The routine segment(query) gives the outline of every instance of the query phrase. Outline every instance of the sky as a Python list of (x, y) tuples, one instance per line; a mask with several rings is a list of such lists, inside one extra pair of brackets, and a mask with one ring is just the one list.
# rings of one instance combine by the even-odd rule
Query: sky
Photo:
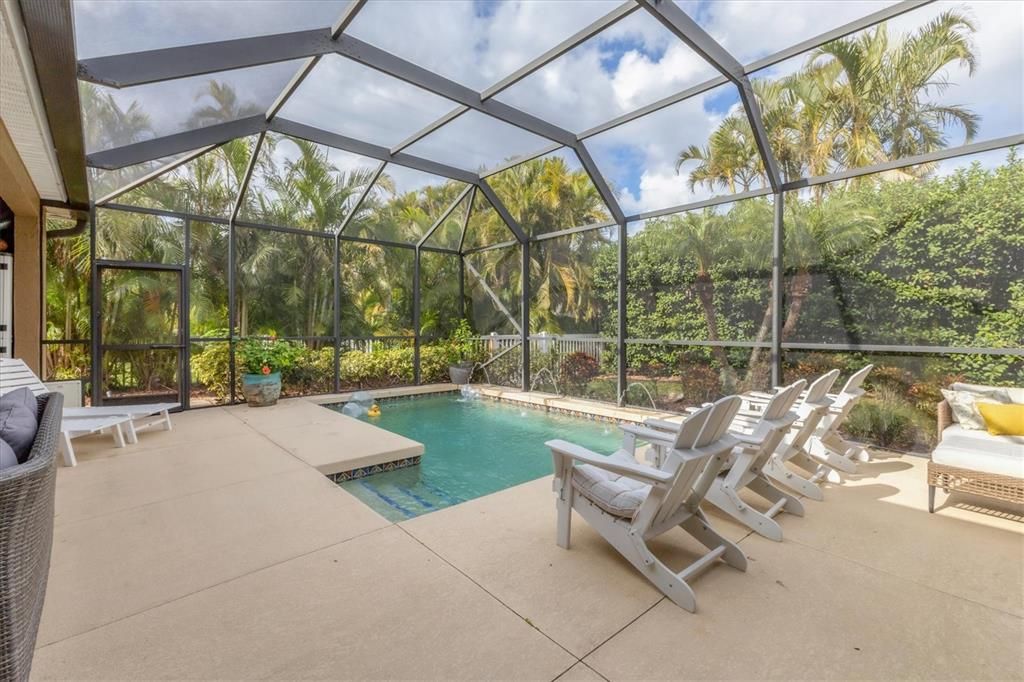
[[(476, 90), (488, 87), (621, 4), (616, 0), (512, 0), (490, 3), (479, 0), (404, 1), (370, 0), (346, 32)], [(576, 133), (713, 77), (717, 73), (644, 10), (639, 10), (497, 96), (500, 101), (542, 117)], [(345, 4), (343, 0), (287, 3), (240, 0), (225, 2), (128, 2), (75, 0), (78, 56), (82, 57), (320, 27), (331, 24)], [(661, 209), (705, 198), (713, 192), (701, 187), (691, 192), (674, 168), (678, 152), (690, 144), (704, 145), (711, 131), (738, 102), (734, 86), (726, 85), (586, 140), (586, 145), (615, 190), (626, 214)], [(334, 55), (323, 59), (280, 114), (285, 117), (390, 147), (455, 107), (451, 102)], [(941, 95), (941, 102), (970, 105), (983, 118), (978, 140), (1024, 132), (1024, 3), (1008, 0), (957, 2), (941, 0), (890, 21), (890, 33), (909, 31), (947, 9), (963, 9), (976, 23), (975, 43), (980, 62), (973, 77), (954, 67), (947, 75), (956, 85)], [(892, 4), (888, 0), (678, 0), (678, 4), (741, 61), (748, 62)], [(409, 152), (473, 171), (494, 166), (506, 157), (532, 154), (548, 145), (548, 141), (472, 111), (409, 148)], [(137, 99), (153, 120), (158, 136), (187, 128), (184, 102), (193, 102), (206, 77), (112, 91), (123, 105)], [(265, 109), (295, 71), (296, 63), (283, 63), (222, 74), (253, 105)], [(763, 75), (778, 77), (799, 67), (802, 57), (769, 68)], [(951, 144), (961, 144), (963, 137), (953, 133)]]

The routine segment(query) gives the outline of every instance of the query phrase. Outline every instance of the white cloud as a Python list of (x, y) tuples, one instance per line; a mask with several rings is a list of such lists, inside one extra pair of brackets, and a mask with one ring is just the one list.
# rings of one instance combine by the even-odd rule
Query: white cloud
[(439, 0), (434, 2), (370, 2), (361, 11), (348, 29), (349, 34), (473, 88), (482, 89), (501, 79), (587, 25), (612, 10), (620, 3), (616, 0), (547, 0), (543, 1), (511, 0), (489, 5), (486, 13), (478, 3), (461, 0)]
[(322, 58), (288, 101), (280, 113), (282, 117), (386, 147), (393, 146), (454, 108), (455, 104), (443, 98), (337, 55), (329, 55)]
[(408, 153), (438, 161), (442, 163), (474, 172), (493, 168), (505, 160), (532, 154), (551, 145), (551, 141), (476, 111), (469, 111), (443, 127), (407, 148)]
[(116, 54), (318, 28), (331, 26), (347, 5), (347, 0), (289, 0), (285, 2), (269, 2), (265, 0), (75, 0), (73, 4), (77, 54), (80, 59)]
[(711, 2), (693, 0), (677, 1), (678, 4), (741, 62), (748, 63), (894, 4), (895, 0), (715, 0)]
[[(511, 0), (488, 6), (466, 0), (437, 2), (368, 2), (348, 31), (353, 35), (476, 89), (487, 87), (618, 5), (618, 0), (596, 2)], [(715, 76), (714, 70), (641, 9), (498, 96), (500, 100), (578, 132)], [(80, 2), (75, 3), (80, 48), (117, 52), (303, 28), (324, 23), (323, 16), (339, 14), (345, 0), (314, 5), (252, 2), (240, 10), (241, 2)], [(689, 190), (674, 168), (675, 155), (688, 144), (703, 145), (722, 115), (707, 104), (718, 93), (712, 91), (586, 141), (603, 173), (615, 185), (626, 213), (658, 209), (707, 197), (707, 189)], [(450, 102), (337, 57), (324, 58), (281, 115), (389, 147), (455, 107)], [(910, 30), (944, 9), (966, 7), (978, 24), (979, 69), (972, 79), (957, 68), (947, 74), (957, 84), (941, 96), (942, 103), (968, 104), (983, 117), (980, 139), (1022, 132), (1024, 125), (1024, 3), (1008, 1), (962, 3), (939, 0), (889, 22), (891, 32)], [(742, 61), (753, 60), (891, 4), (890, 0), (689, 0), (679, 3)], [(410, 151), (472, 169), (504, 156), (535, 151), (535, 140), (517, 130), (493, 125), (479, 114), (466, 114)], [(182, 126), (180, 102), (189, 101), (190, 92), (167, 89), (168, 94), (145, 103), (163, 130)], [(274, 78), (239, 84), (269, 93), (279, 86)], [(802, 57), (772, 68), (772, 76), (787, 72), (802, 64)], [(141, 88), (117, 93), (125, 98)]]

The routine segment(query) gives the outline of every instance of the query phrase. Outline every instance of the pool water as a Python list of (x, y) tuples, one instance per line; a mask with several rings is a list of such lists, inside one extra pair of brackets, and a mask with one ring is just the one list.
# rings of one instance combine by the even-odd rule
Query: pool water
[[(400, 521), (466, 501), (551, 474), (553, 469), (550, 451), (543, 443), (554, 438), (565, 439), (606, 455), (615, 451), (621, 443), (621, 433), (614, 424), (570, 417), (488, 400), (464, 400), (457, 394), (443, 394), (381, 403), (382, 415), (376, 418), (363, 418), (368, 422), (422, 443), (426, 448), (420, 465), (339, 483), (344, 488), (389, 520)], [(340, 411), (342, 404), (330, 407)]]

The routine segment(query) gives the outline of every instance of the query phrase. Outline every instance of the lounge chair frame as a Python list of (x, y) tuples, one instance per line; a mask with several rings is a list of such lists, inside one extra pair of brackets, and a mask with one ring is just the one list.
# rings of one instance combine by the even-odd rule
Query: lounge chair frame
[[(555, 468), (553, 486), (556, 493), (557, 523), (557, 544), (566, 549), (570, 547), (572, 510), (576, 511), (645, 577), (678, 606), (692, 612), (696, 612), (696, 597), (688, 581), (720, 559), (734, 568), (745, 571), (748, 561), (739, 546), (716, 531), (701, 509), (700, 504), (728, 454), (739, 443), (726, 429), (742, 403), (737, 396), (729, 396), (692, 414), (673, 436), (640, 427), (629, 427), (651, 432), (642, 435), (669, 447), (668, 455), (662, 468), (608, 458), (562, 440), (549, 441)], [(631, 518), (611, 514), (578, 492), (573, 485), (573, 469), (576, 462), (587, 464), (649, 484), (652, 488)], [(646, 541), (678, 526), (710, 550), (681, 571), (672, 571), (650, 549)]]

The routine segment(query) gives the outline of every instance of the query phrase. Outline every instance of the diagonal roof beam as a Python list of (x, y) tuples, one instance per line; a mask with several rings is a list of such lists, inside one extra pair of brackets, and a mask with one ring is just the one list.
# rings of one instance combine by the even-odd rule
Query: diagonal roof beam
[(745, 65), (744, 70), (748, 75), (809, 51), (833, 41), (929, 4), (935, 0), (903, 0), (889, 6), (801, 42), (768, 56)]
[(237, 219), (240, 211), (259, 157), (266, 136), (266, 132), (260, 133), (253, 148), (251, 155), (237, 192), (236, 197), (230, 217), (230, 222), (234, 223)]
[[(750, 75), (755, 72), (772, 66), (833, 41), (918, 8), (935, 0), (902, 0), (902, 1), (804, 41), (796, 45), (750, 63), (744, 67), (744, 73)], [(725, 76), (718, 76), (630, 112), (593, 127), (579, 134), (580, 139), (585, 139), (602, 133), (641, 117), (703, 93), (730, 81)]]
[(350, 211), (344, 218), (337, 231), (337, 235), (341, 235), (352, 221), (377, 182), (384, 170), (387, 164), (386, 162), (381, 162), (375, 170), (368, 182), (353, 204)]
[(573, 146), (581, 163), (591, 179), (597, 191), (608, 208), (614, 221), (618, 224), (625, 224), (624, 212), (620, 206), (616, 197), (582, 141)]
[(450, 100), (547, 139), (570, 146), (577, 139), (574, 134), (547, 121), (495, 100), (483, 100), (480, 93), (431, 71), (350, 36), (343, 35), (338, 38), (335, 51), (341, 55), (366, 66)]
[(475, 201), (477, 189), (474, 184), (469, 200), (469, 205), (463, 221), (461, 233), (459, 241), (458, 250), (460, 254), (462, 253), (469, 224)]
[(387, 148), (284, 119), (277, 118), (268, 123), (262, 113), (247, 118), (144, 141), (95, 153), (87, 157), (88, 166), (111, 170), (193, 150), (199, 147), (221, 144), (237, 138), (270, 131), (303, 139), (389, 163), (393, 163), (467, 183), (475, 183), (479, 177), (474, 173), (405, 153), (392, 154)]
[[(289, 82), (267, 110), (266, 117), (268, 121), (276, 116), (320, 60), (320, 55), (308, 57), (303, 63)], [(349, 2), (331, 29), (331, 39), (337, 39), (355, 18), (359, 11), (365, 4), (367, 0), (349, 0)]]
[(210, 145), (196, 150), (168, 163), (158, 167), (153, 170), (105, 195), (94, 202), (97, 206), (103, 205), (124, 194), (165, 174), (193, 160), (214, 149), (220, 145)]
[(479, 177), (474, 173), (405, 153), (392, 154), (387, 148), (285, 119), (278, 118), (268, 124), (271, 131), (295, 137), (363, 156), (404, 166), (466, 183), (476, 183)]
[(509, 229), (515, 236), (519, 243), (526, 243), (528, 238), (516, 219), (512, 217), (507, 208), (488, 183), (486, 179), (477, 179), (476, 185), (497, 212), (499, 216)]
[[(620, 6), (590, 24), (544, 53), (486, 89), (479, 94), (482, 100), (488, 100), (519, 82), (633, 12), (640, 8), (632, 0), (628, 0)], [(469, 106), (461, 105), (425, 127), (394, 147), (392, 151), (398, 151), (414, 143), (469, 110)]]
[(163, 49), (85, 60), (79, 64), (79, 78), (115, 87), (122, 87), (286, 60), (335, 53), (386, 74), (545, 138), (569, 146), (577, 139), (574, 134), (542, 119), (495, 100), (484, 100), (478, 92), (353, 37), (344, 34), (333, 40), (327, 30), (317, 29), (250, 39), (242, 39)]
[(517, 70), (486, 89), (481, 94), (482, 99), (489, 99), (522, 80), (573, 49), (620, 20), (631, 14), (639, 8), (633, 0), (629, 0), (598, 19)]
[(204, 146), (223, 144), (233, 139), (267, 131), (268, 124), (262, 113), (237, 120), (155, 138), (94, 153), (86, 156), (87, 166), (112, 170), (190, 151)]
[(457, 209), (460, 204), (474, 189), (474, 185), (467, 185), (459, 195), (441, 215), (417, 243), (416, 247), (421, 249), (433, 234), (453, 212)]
[(307, 30), (158, 49), (86, 59), (78, 62), (78, 77), (83, 80), (115, 88), (123, 88), (174, 79), (323, 55), (333, 52), (335, 46), (329, 28)]
[(758, 103), (742, 64), (718, 43), (671, 0), (636, 0), (654, 17), (723, 75), (736, 85), (770, 184), (776, 192), (782, 184), (782, 178), (770, 146)]

